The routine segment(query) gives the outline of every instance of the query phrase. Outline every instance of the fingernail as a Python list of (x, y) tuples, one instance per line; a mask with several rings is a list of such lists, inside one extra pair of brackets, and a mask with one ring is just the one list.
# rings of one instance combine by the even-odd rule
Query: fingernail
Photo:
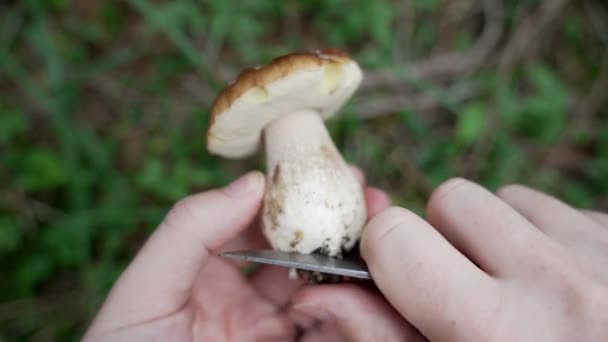
[(292, 307), (296, 311), (304, 314), (318, 320), (325, 322), (329, 322), (335, 319), (334, 315), (327, 311), (319, 307), (303, 304), (297, 304)]
[(224, 186), (223, 192), (230, 197), (241, 197), (257, 191), (260, 187), (264, 180), (263, 176), (260, 172), (252, 171), (234, 181), (225, 187)]

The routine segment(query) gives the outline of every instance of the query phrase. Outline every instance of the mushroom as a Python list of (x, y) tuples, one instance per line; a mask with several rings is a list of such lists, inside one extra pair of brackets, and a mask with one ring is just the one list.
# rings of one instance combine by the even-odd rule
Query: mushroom
[(267, 167), (267, 186), (261, 215), (263, 232), (274, 249), (304, 253), (318, 252), (327, 255), (340, 257), (344, 251), (349, 251), (360, 238), (366, 218), (366, 210), (362, 187), (355, 177), (335, 146), (324, 124), (323, 120), (331, 117), (350, 98), (361, 82), (362, 73), (357, 63), (341, 51), (332, 49), (308, 53), (296, 53), (277, 58), (267, 65), (246, 70), (231, 84), (220, 93), (212, 106), (207, 141), (208, 150), (212, 153), (229, 158), (241, 158), (253, 154), (258, 148), (264, 135)]

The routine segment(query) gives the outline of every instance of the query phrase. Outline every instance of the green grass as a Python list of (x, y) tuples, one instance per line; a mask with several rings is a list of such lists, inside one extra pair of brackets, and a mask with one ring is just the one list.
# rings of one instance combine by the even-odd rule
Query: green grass
[[(449, 51), (469, 51), (485, 24), (480, 4), (473, 2), (470, 11), (458, 12), (446, 0), (384, 1), (373, 0), (291, 1), (153, 1), (149, 0), (107, 1), (31, 0), (0, 3), (0, 340), (77, 340), (116, 278), (172, 204), (188, 194), (223, 185), (249, 169), (264, 167), (260, 156), (243, 161), (226, 161), (206, 154), (204, 139), (212, 97), (240, 70), (288, 52), (331, 46), (344, 49), (360, 62), (369, 80), (388, 70), (396, 82), (381, 81), (357, 93), (339, 118), (328, 123), (332, 135), (347, 159), (363, 168), (370, 183), (386, 189), (396, 203), (421, 213), (431, 190), (449, 177), (461, 176), (473, 179), (493, 190), (507, 183), (518, 182), (534, 186), (560, 197), (575, 206), (608, 209), (608, 119), (605, 97), (592, 94), (594, 86), (605, 90), (608, 66), (605, 33), (586, 13), (594, 9), (605, 22), (607, 9), (599, 0), (570, 5), (533, 43), (538, 49), (524, 49), (507, 70), (499, 68), (504, 49), (523, 17), (534, 14), (538, 1), (506, 1), (502, 20), (503, 36), (488, 58), (471, 70), (430, 77), (415, 75), (409, 67)], [(392, 103), (396, 103), (375, 113), (369, 102)], [(466, 97), (452, 90), (457, 86), (472, 88)]]

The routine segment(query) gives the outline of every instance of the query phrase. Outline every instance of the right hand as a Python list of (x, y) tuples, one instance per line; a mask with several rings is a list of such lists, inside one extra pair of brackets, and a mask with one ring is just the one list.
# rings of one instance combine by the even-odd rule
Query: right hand
[(453, 179), (439, 187), (432, 195), (427, 207), (427, 222), (403, 208), (389, 208), (371, 220), (364, 232), (361, 250), (376, 284), (385, 298), (355, 285), (328, 285), (304, 288), (293, 300), (294, 311), (324, 322), (333, 322), (354, 341), (418, 341), (427, 339), (434, 341), (608, 341), (608, 215), (579, 211), (551, 197), (522, 186), (507, 186), (494, 195), (474, 183), (461, 179)]

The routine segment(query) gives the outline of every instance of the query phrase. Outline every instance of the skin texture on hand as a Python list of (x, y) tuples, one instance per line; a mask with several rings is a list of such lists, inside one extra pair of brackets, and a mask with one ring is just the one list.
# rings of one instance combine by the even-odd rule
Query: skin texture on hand
[[(402, 208), (391, 208), (380, 213), (367, 226), (363, 236), (361, 250), (379, 289), (401, 316), (431, 341), (608, 341), (608, 216), (597, 213), (581, 212), (549, 196), (522, 186), (508, 186), (493, 194), (473, 183), (462, 179), (454, 179), (445, 183), (434, 192), (427, 206), (427, 221)], [(404, 325), (384, 324), (384, 336), (397, 336)], [(370, 330), (379, 318), (377, 312), (368, 316)], [(386, 320), (394, 320), (394, 314), (386, 309), (384, 313)], [(352, 318), (353, 323), (366, 322), (365, 318)], [(325, 307), (336, 315), (336, 309)]]
[(377, 189), (366, 188), (366, 202), (372, 219), (365, 228), (361, 248), (378, 289), (354, 283), (310, 286), (288, 280), (284, 268), (263, 267), (247, 278), (239, 270), (240, 264), (216, 257), (213, 251), (244, 248), (261, 248), (267, 246), (257, 229), (244, 229), (251, 223), (260, 205), (264, 180), (260, 173), (251, 173), (227, 188), (193, 196), (177, 204), (118, 281), (86, 335), (84, 340), (118, 340), (293, 341), (437, 341), (599, 341), (608, 339), (608, 215), (574, 209), (551, 197), (522, 186), (508, 186), (493, 194), (473, 183), (462, 179), (451, 180), (436, 189), (427, 205), (427, 221), (402, 208), (390, 208), (387, 196)]
[[(305, 327), (289, 313), (288, 304), (303, 283), (289, 279), (286, 269), (266, 266), (260, 268), (247, 278), (241, 269), (244, 264), (216, 256), (219, 250), (238, 249), (269, 248), (254, 220), (259, 210), (264, 191), (264, 176), (258, 172), (251, 172), (224, 188), (191, 196), (177, 203), (118, 280), (84, 337), (84, 341), (291, 341), (298, 336), (304, 340), (315, 341), (339, 340), (345, 337), (338, 325), (323, 323)], [(371, 215), (391, 205), (388, 196), (378, 189), (366, 188), (365, 193), (368, 209)], [(352, 170), (363, 184), (363, 176), (358, 169)]]

